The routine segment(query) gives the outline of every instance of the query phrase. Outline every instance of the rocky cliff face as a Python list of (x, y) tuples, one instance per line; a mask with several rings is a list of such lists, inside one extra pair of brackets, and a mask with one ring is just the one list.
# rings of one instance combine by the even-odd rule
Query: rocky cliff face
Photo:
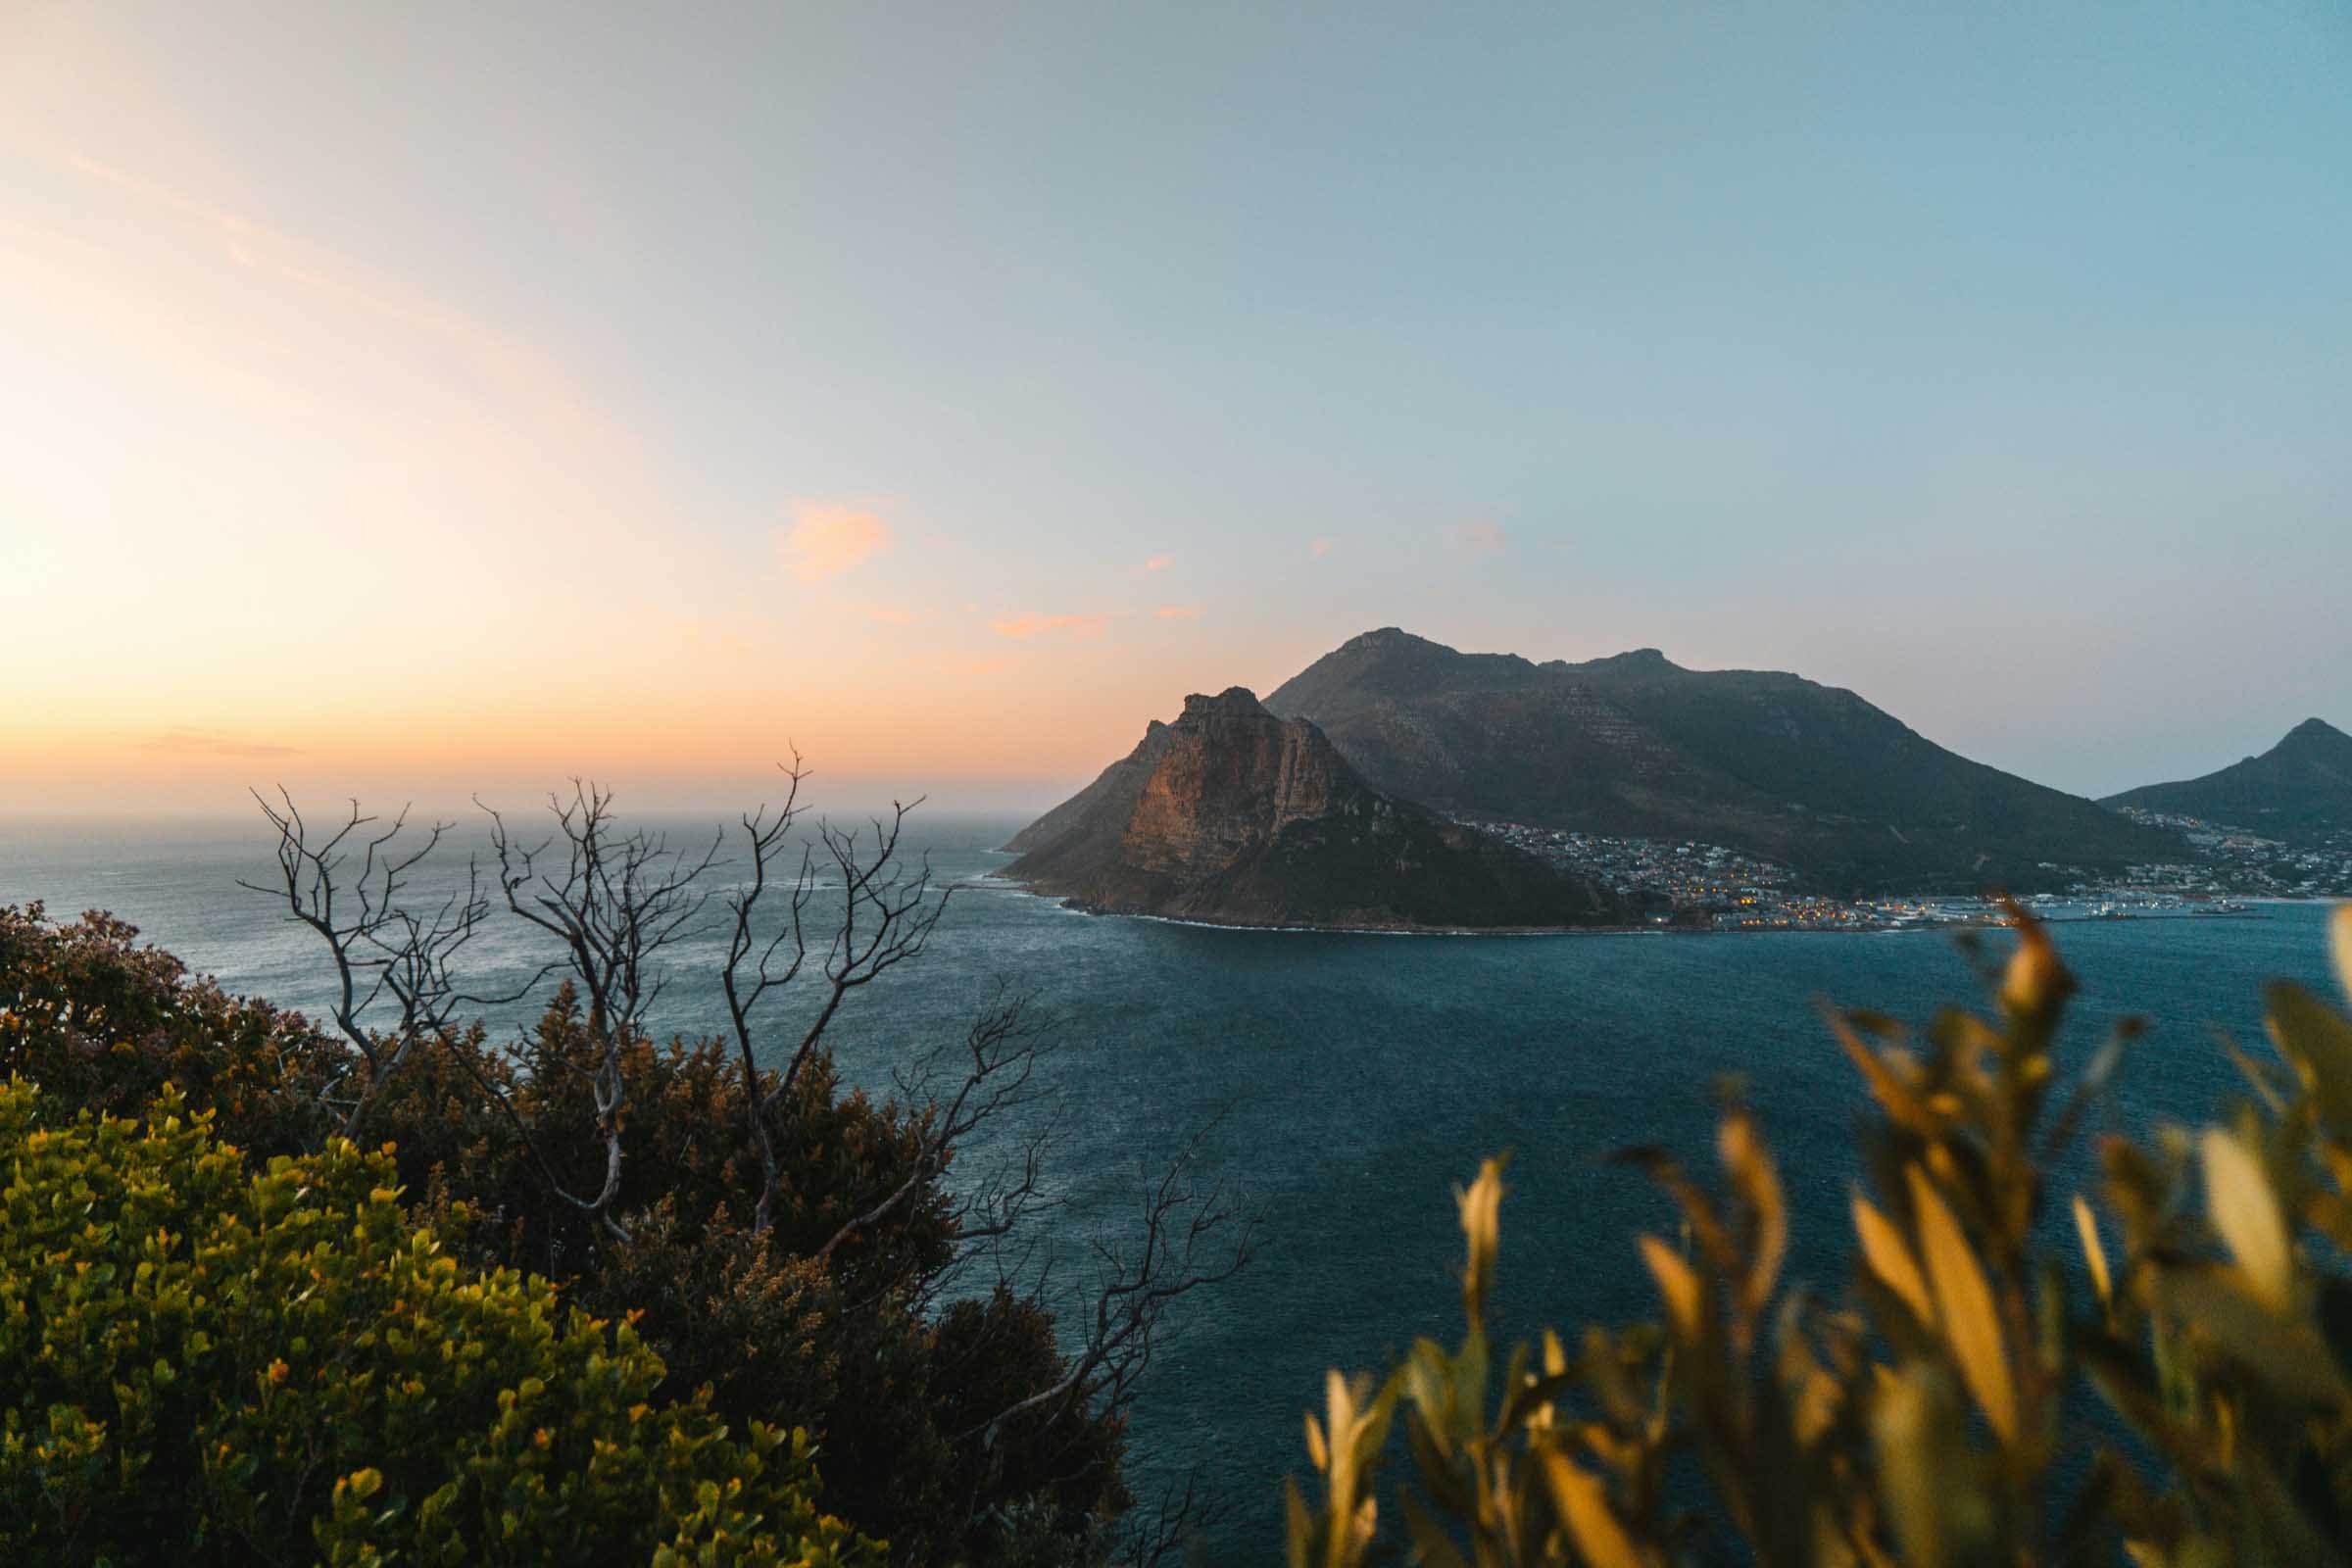
[(1241, 687), (1214, 696), (1192, 696), (1175, 723), (1155, 726), (1132, 755), (1012, 841), (1026, 852), (1007, 874), (1093, 907), (1239, 924), (1301, 924), (1373, 928), (1528, 926), (1607, 923), (1627, 917), (1614, 899), (1521, 853), (1371, 788), (1310, 721), (1278, 718)]
[(1280, 836), (1293, 822), (1368, 809), (1374, 799), (1312, 724), (1283, 722), (1263, 709), (1250, 692), (1237, 686), (1215, 697), (1190, 696), (1160, 760), (1149, 775), (1123, 835), (1122, 849), (1129, 865), (1183, 879), (1218, 872)]

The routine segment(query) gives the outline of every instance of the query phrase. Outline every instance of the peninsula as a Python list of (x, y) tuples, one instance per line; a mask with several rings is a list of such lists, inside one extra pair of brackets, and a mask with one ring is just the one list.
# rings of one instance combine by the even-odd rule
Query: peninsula
[(1004, 874), (1035, 890), (1091, 909), (1222, 924), (1400, 930), (1591, 927), (1624, 924), (1640, 918), (1626, 900), (1518, 849), (1370, 786), (1311, 721), (1275, 716), (1249, 690), (1235, 686), (1216, 696), (1194, 695), (1173, 723), (1153, 723), (1134, 751), (1074, 797), (1014, 837), (1005, 848), (1021, 853)]

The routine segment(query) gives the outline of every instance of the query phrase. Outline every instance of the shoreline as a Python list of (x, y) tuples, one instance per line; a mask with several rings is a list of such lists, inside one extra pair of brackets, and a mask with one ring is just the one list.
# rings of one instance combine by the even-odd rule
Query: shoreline
[[(1666, 924), (1458, 926), (1405, 923), (1354, 924), (1254, 922), (1104, 907), (1036, 888), (1016, 879), (984, 875), (952, 884), (979, 891), (1005, 892), (1049, 902), (1061, 910), (1092, 917), (1127, 919), (1201, 929), (1240, 932), (1408, 937), (1546, 937), (1618, 936), (1731, 937), (1914, 934), (1999, 928), (2009, 923), (1990, 910), (1984, 915), (1933, 921), (1878, 921), (1816, 926), (1721, 927)], [(2249, 907), (2236, 910), (2154, 915), (2036, 914), (2044, 924), (2104, 924), (2127, 920), (2192, 920), (2265, 917), (2259, 910)], [(2247, 904), (2339, 903), (2329, 898), (2266, 897), (2243, 900)]]

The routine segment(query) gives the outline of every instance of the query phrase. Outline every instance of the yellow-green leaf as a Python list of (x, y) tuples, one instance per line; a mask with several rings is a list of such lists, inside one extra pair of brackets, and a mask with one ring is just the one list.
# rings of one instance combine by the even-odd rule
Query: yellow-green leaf
[(1853, 1217), (1866, 1261), (1874, 1274), (1910, 1308), (1918, 1322), (1932, 1327), (1936, 1317), (1925, 1283), (1907, 1243), (1892, 1222), (1857, 1192), (1852, 1199)]
[(1702, 1286), (1688, 1261), (1659, 1238), (1645, 1234), (1638, 1240), (1642, 1256), (1657, 1283), (1672, 1325), (1677, 1335), (1687, 1341), (1695, 1341), (1699, 1336), (1703, 1305)]
[(1466, 1316), (1474, 1327), (1482, 1318), (1484, 1303), (1492, 1291), (1498, 1249), (1498, 1208), (1503, 1193), (1500, 1161), (1491, 1157), (1483, 1162), (1477, 1179), (1467, 1188), (1456, 1188), (1457, 1208), (1466, 1243), (1467, 1255), (1463, 1289)]
[(2275, 1046), (2301, 1072), (2328, 1121), (2338, 1129), (2352, 1128), (2352, 1021), (2298, 985), (2280, 980), (2266, 987), (2267, 1027)]
[(2201, 1141), (2210, 1216), (2258, 1299), (2274, 1310), (2284, 1311), (2290, 1302), (2292, 1279), (2291, 1244), (2274, 1191), (2258, 1157), (2237, 1136), (2219, 1128), (2208, 1128)]
[(1645, 1559), (1610, 1507), (1601, 1480), (1555, 1449), (1547, 1449), (1544, 1455), (1545, 1475), (1558, 1510), (1585, 1560), (1596, 1568), (1643, 1568)]
[(1914, 1164), (1906, 1169), (1941, 1331), (1963, 1377), (2002, 1444), (2015, 1442), (2018, 1423), (2015, 1393), (1993, 1296), (1964, 1231), (1921, 1168)]
[(2074, 1218), (2097, 1298), (2104, 1308), (2110, 1304), (2112, 1293), (2111, 1278), (2093, 1213), (2084, 1200), (2078, 1194), (2073, 1200)]
[(1787, 1250), (1788, 1226), (1783, 1193), (1773, 1160), (1757, 1133), (1752, 1115), (1742, 1108), (1727, 1113), (1719, 1130), (1719, 1154), (1738, 1191), (1754, 1216), (1753, 1251), (1745, 1277), (1738, 1286), (1740, 1310), (1751, 1317), (1760, 1311), (1769, 1299)]
[(2338, 905), (2330, 917), (2331, 950), (2337, 978), (2348, 999), (2352, 999), (2352, 903)]

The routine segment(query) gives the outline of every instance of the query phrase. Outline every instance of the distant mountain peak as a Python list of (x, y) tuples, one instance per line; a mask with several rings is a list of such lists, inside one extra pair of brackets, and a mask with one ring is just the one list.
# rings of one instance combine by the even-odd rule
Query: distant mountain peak
[(2202, 777), (2137, 788), (2110, 798), (2107, 803), (2240, 825), (2261, 823), (2265, 831), (2289, 836), (2308, 831), (2323, 833), (2352, 826), (2352, 736), (2315, 715), (2297, 724), (2268, 751)]
[(1656, 647), (1642, 647), (1592, 662), (1592, 665), (1613, 667), (1627, 672), (1655, 671), (1661, 672), (1680, 671), (1683, 667), (1674, 663)]
[(2352, 737), (2322, 718), (2315, 716), (2306, 719), (2289, 730), (2280, 743), (2282, 745), (2292, 742), (2317, 740), (2331, 743), (2352, 742)]
[(1340, 652), (1358, 651), (1380, 651), (1403, 648), (1427, 648), (1452, 654), (1455, 650), (1392, 625), (1369, 630), (1350, 639), (1341, 646)]
[(1183, 713), (1185, 717), (1271, 717), (1252, 691), (1246, 687), (1235, 685), (1214, 696), (1196, 694), (1186, 696)]
[(1272, 713), (1310, 720), (1373, 789), (1457, 817), (1724, 844), (1784, 861), (1827, 886), (1916, 892), (2045, 884), (2079, 866), (2112, 867), (2160, 858), (2177, 847), (2169, 836), (1944, 751), (1854, 694), (1779, 671), (1685, 669), (1648, 645), (1589, 661), (1535, 663), (1515, 654), (1462, 653), (1395, 627), (1379, 627), (1327, 654), (1266, 696)]

